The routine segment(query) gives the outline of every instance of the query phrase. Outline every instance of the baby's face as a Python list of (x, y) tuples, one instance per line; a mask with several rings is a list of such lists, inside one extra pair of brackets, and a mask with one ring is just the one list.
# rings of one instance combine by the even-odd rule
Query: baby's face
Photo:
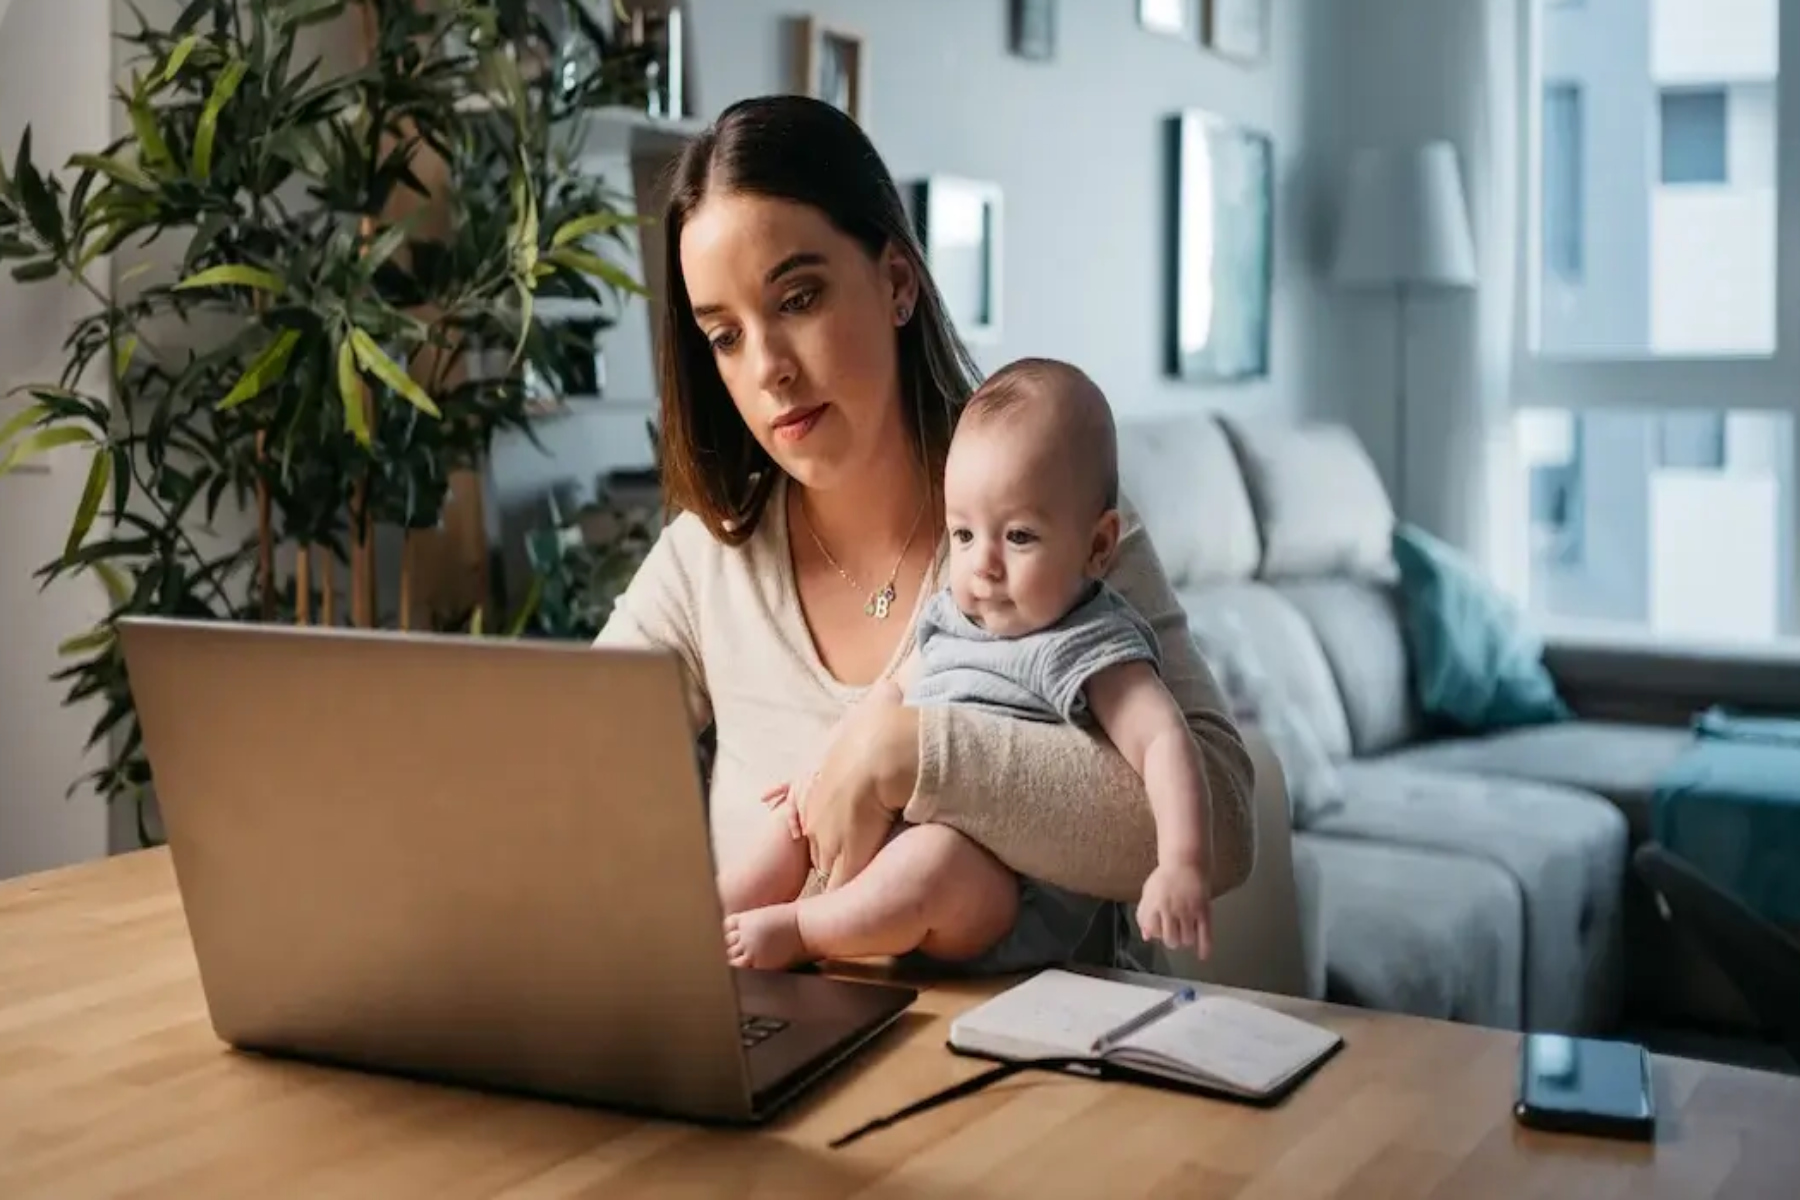
[(1059, 451), (1033, 421), (998, 421), (958, 432), (946, 464), (945, 493), (950, 588), (961, 611), (997, 636), (1020, 636), (1052, 625), (1067, 612), (1110, 549), (1092, 499), (1093, 489), (1074, 477), (1074, 455)]

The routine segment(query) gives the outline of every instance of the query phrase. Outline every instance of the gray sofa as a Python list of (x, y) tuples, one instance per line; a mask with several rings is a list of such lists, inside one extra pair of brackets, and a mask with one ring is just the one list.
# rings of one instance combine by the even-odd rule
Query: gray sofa
[[(1684, 722), (1709, 703), (1800, 709), (1800, 660), (1717, 656), (1704, 660), (1622, 646), (1553, 646), (1545, 656), (1576, 719), (1475, 737), (1432, 737), (1414, 698), (1389, 546), (1394, 516), (1375, 469), (1353, 434), (1336, 426), (1205, 417), (1121, 422), (1122, 479), (1196, 628), (1211, 627), (1256, 658), (1329, 757), (1338, 801), (1312, 810), (1297, 805), (1290, 829), (1266, 830), (1258, 870), (1291, 882), (1299, 946), (1231, 946), (1232, 926), (1222, 932), (1228, 955), (1304, 963), (1294, 991), (1371, 1007), (1503, 1027), (1588, 1032), (1617, 1027), (1630, 994), (1634, 1016), (1732, 1018), (1732, 1006), (1700, 964), (1675, 953), (1628, 874), (1628, 851), (1646, 834), (1654, 779), (1689, 744)], [(1145, 946), (1128, 933), (1127, 950), (1150, 969), (1206, 977), (1222, 970)], [(1264, 913), (1244, 925), (1265, 943), (1284, 935)], [(1267, 864), (1267, 855), (1291, 844), (1291, 863)], [(1241, 908), (1268, 901), (1230, 897)]]

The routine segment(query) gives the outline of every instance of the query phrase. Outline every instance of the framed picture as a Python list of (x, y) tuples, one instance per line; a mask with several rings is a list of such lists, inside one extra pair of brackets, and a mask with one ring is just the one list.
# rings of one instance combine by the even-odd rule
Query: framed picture
[(1012, 53), (1023, 58), (1038, 61), (1050, 61), (1055, 57), (1056, 35), (1057, 0), (1011, 0), (1010, 27)]
[(958, 334), (971, 343), (995, 342), (1001, 333), (1002, 191), (996, 184), (947, 176), (934, 176), (913, 182), (908, 191), (912, 220), (925, 252), (928, 266)]
[(840, 27), (823, 25), (809, 16), (796, 20), (798, 90), (803, 94), (824, 100), (845, 112), (860, 124), (865, 119), (867, 100), (867, 48), (863, 36)]
[(1206, 0), (1202, 36), (1206, 46), (1219, 55), (1248, 63), (1260, 63), (1266, 58), (1269, 21), (1269, 0)]
[(1198, 34), (1198, 0), (1136, 0), (1139, 25), (1150, 32), (1189, 40), (1195, 39)]
[(1269, 371), (1273, 262), (1273, 152), (1268, 136), (1201, 110), (1188, 110), (1171, 117), (1168, 128), (1171, 169), (1167, 322), (1169, 375), (1182, 380), (1202, 382), (1241, 381), (1266, 377)]

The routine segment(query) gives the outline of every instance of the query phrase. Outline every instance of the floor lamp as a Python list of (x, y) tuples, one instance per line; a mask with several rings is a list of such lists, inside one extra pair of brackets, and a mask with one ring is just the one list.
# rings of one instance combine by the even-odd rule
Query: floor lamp
[(1348, 288), (1391, 290), (1396, 300), (1394, 442), (1395, 508), (1405, 514), (1408, 450), (1407, 324), (1409, 294), (1419, 289), (1472, 289), (1477, 283), (1472, 236), (1455, 148), (1445, 140), (1395, 150), (1366, 148), (1353, 155), (1343, 199), (1332, 273), (1334, 282)]

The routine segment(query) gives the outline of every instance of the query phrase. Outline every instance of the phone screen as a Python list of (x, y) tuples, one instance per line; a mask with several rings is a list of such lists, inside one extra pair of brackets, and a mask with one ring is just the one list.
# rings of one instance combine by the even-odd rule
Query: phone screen
[(1546, 1034), (1528, 1034), (1524, 1040), (1521, 1063), (1520, 1100), (1523, 1107), (1538, 1115), (1596, 1118), (1605, 1122), (1640, 1124), (1652, 1119), (1653, 1103), (1647, 1056), (1641, 1047), (1632, 1043)]

